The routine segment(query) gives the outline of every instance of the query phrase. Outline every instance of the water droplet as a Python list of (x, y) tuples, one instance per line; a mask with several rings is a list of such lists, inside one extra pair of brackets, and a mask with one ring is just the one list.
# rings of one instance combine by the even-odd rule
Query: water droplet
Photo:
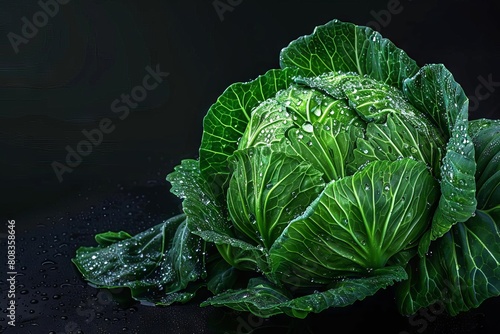
[(42, 264), (43, 266), (48, 265), (55, 265), (56, 263), (50, 260), (46, 260), (42, 262)]
[(302, 127), (303, 130), (309, 133), (312, 133), (314, 129), (313, 128), (312, 124), (308, 122), (307, 122), (303, 124)]

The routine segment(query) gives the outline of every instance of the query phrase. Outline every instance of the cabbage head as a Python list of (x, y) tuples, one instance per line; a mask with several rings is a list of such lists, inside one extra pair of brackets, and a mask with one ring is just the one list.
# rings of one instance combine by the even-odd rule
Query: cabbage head
[(440, 301), (451, 316), (478, 306), (486, 299), (500, 294), (500, 122), (486, 119), (469, 120), (467, 95), (443, 64), (418, 65), (402, 50), (370, 28), (334, 20), (316, 28), (312, 34), (294, 40), (280, 52), (280, 68), (272, 69), (253, 80), (230, 85), (210, 108), (203, 120), (203, 132), (198, 158), (183, 160), (167, 177), (173, 193), (182, 199), (182, 212), (135, 236), (122, 232), (105, 232), (96, 236), (98, 247), (80, 247), (73, 261), (86, 279), (99, 288), (128, 287), (135, 299), (161, 305), (189, 301), (200, 288), (207, 289), (213, 294), (200, 306), (223, 306), (265, 317), (283, 313), (291, 317), (302, 318), (329, 308), (347, 306), (390, 286), (395, 286), (396, 301), (402, 314), (410, 314)]

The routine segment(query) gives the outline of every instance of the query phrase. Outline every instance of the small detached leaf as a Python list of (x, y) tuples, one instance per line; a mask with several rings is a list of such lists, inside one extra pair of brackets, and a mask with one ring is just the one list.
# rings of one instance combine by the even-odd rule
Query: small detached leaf
[(194, 294), (185, 290), (189, 283), (197, 280), (205, 276), (204, 261), (201, 250), (203, 246), (200, 238), (190, 233), (186, 224), (185, 215), (181, 214), (132, 237), (122, 238), (115, 238), (115, 243), (111, 242), (110, 236), (126, 235), (109, 232), (96, 236), (98, 240), (108, 240), (97, 247), (81, 247), (77, 250), (76, 257), (72, 260), (87, 281), (96, 287), (105, 288), (117, 288), (124, 287), (130, 289), (132, 297), (143, 302), (166, 305), (176, 302), (184, 302), (192, 298)]

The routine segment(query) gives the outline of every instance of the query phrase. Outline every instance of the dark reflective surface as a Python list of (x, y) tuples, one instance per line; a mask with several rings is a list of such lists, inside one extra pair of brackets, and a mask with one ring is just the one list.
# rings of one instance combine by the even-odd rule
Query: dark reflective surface
[[(479, 308), (454, 318), (447, 317), (438, 306), (430, 308), (410, 318), (399, 315), (396, 310), (391, 289), (380, 291), (375, 295), (344, 309), (330, 310), (320, 314), (314, 314), (303, 320), (279, 316), (269, 319), (260, 319), (250, 314), (238, 312), (223, 308), (202, 308), (197, 305), (209, 295), (203, 292), (194, 300), (184, 305), (174, 305), (167, 307), (154, 307), (142, 305), (131, 299), (126, 289), (113, 291), (94, 288), (86, 284), (70, 261), (77, 247), (95, 245), (94, 234), (104, 231), (117, 231), (125, 229), (134, 234), (164, 219), (177, 209), (175, 201), (166, 201), (165, 186), (143, 186), (119, 189), (111, 195), (98, 195), (98, 189), (89, 189), (43, 211), (22, 215), (16, 221), (18, 227), (18, 271), (16, 328), (6, 328), (5, 319), (0, 324), (5, 333), (227, 333), (362, 333), (375, 330), (388, 333), (496, 333), (500, 320), (497, 315), (500, 308), (500, 299), (488, 300)], [(2, 293), (2, 309), (7, 296)], [(6, 290), (5, 280), (1, 282), (2, 291)], [(1, 247), (5, 247), (4, 239)]]

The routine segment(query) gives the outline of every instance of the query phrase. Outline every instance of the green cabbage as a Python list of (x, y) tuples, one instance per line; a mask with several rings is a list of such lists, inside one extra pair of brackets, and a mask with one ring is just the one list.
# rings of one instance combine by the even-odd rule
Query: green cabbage
[(486, 299), (500, 295), (500, 122), (486, 119), (469, 121), (467, 96), (443, 64), (430, 64), (420, 67), (402, 50), (370, 28), (334, 20), (289, 44), (280, 54), (280, 69), (273, 69), (250, 82), (236, 83), (227, 88), (206, 113), (198, 159), (184, 159), (167, 177), (173, 193), (183, 200), (182, 213), (135, 236), (124, 233), (107, 232), (95, 236), (99, 246), (79, 248), (73, 261), (89, 283), (102, 288), (128, 287), (135, 299), (161, 305), (189, 301), (201, 287), (213, 293), (202, 305), (223, 306), (265, 317), (281, 314), (299, 318), (333, 307), (342, 307), (375, 294), (379, 290), (394, 285), (397, 303), (402, 314), (413, 314), (420, 308), (440, 301), (451, 316), (478, 306)]

